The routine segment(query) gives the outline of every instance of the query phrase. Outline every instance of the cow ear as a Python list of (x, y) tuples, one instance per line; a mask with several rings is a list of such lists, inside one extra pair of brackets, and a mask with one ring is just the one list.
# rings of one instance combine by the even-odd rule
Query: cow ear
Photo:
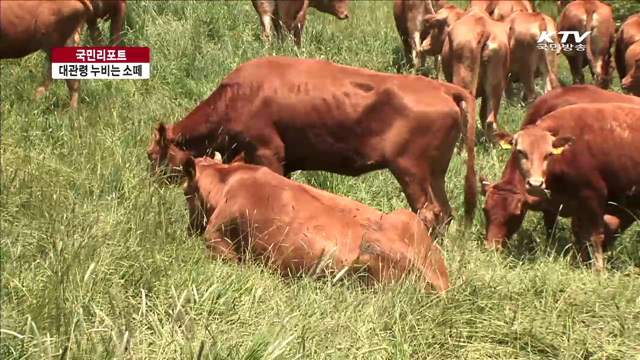
[(182, 170), (188, 181), (192, 181), (195, 177), (196, 171), (196, 166), (195, 161), (192, 157), (188, 157), (184, 163), (182, 165)]
[(560, 136), (562, 137), (557, 137), (553, 140), (552, 145), (552, 153), (556, 155), (560, 154), (567, 148), (572, 145), (575, 139), (573, 136)]
[(156, 139), (157, 143), (161, 146), (166, 146), (168, 142), (167, 139), (167, 129), (165, 123), (161, 121), (156, 125), (155, 134)]
[(495, 139), (501, 147), (503, 149), (511, 149), (513, 146), (514, 138), (513, 134), (503, 131), (494, 134)]
[(479, 178), (481, 185), (481, 192), (483, 196), (487, 196), (486, 195), (490, 189), (491, 189), (492, 185), (484, 176), (480, 175)]

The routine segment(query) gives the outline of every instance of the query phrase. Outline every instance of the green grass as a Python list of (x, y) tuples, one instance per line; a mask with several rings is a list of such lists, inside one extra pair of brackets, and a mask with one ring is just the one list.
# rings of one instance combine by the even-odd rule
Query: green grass
[[(540, 217), (532, 213), (507, 252), (500, 254), (482, 249), (483, 219), (479, 210), (470, 236), (462, 236), (459, 225), (462, 210), (463, 156), (455, 155), (450, 167), (447, 189), (458, 218), (441, 244), (452, 279), (452, 289), (443, 295), (421, 293), (418, 280), (369, 290), (349, 281), (333, 284), (308, 278), (287, 282), (260, 265), (235, 265), (205, 257), (201, 239), (187, 236), (187, 208), (180, 188), (165, 188), (150, 184), (145, 149), (157, 120), (177, 121), (212, 92), (225, 74), (248, 59), (273, 54), (322, 58), (345, 64), (393, 73), (400, 44), (393, 22), (390, 2), (352, 2), (350, 19), (344, 23), (311, 9), (301, 51), (289, 45), (265, 48), (260, 41), (259, 21), (249, 2), (128, 2), (126, 44), (152, 47), (152, 78), (148, 81), (83, 81), (76, 113), (63, 112), (68, 102), (65, 83), (57, 80), (41, 103), (32, 99), (42, 77), (43, 54), (1, 63), (2, 115), (1, 247), (2, 265), (2, 313), (0, 358), (5, 359), (79, 359), (196, 359), (217, 359), (640, 359), (640, 225), (630, 229), (607, 255), (609, 271), (600, 279), (563, 252), (570, 239), (567, 220), (563, 220), (556, 241), (545, 242)], [(350, 197), (387, 212), (408, 206), (396, 182), (385, 170), (354, 179), (323, 173), (296, 174), (295, 179)], [(483, 144), (478, 144), (477, 171), (496, 181), (509, 154)], [(517, 130), (525, 112), (523, 105), (504, 102), (498, 119), (504, 129)], [(560, 76), (565, 83), (571, 82), (564, 58)]]

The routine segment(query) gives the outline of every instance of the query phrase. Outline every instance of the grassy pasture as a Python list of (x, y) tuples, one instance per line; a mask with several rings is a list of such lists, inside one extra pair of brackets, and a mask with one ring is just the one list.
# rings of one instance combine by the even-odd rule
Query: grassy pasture
[[(444, 295), (423, 294), (418, 280), (368, 290), (350, 281), (319, 281), (308, 278), (287, 282), (260, 266), (212, 261), (204, 256), (201, 238), (188, 237), (186, 204), (180, 188), (163, 188), (150, 183), (145, 150), (157, 120), (177, 121), (214, 90), (221, 78), (236, 66), (252, 58), (274, 54), (319, 58), (385, 72), (395, 72), (401, 48), (388, 1), (352, 1), (350, 19), (344, 23), (310, 9), (301, 51), (288, 44), (266, 48), (261, 44), (259, 20), (248, 1), (128, 1), (125, 44), (152, 47), (152, 78), (148, 81), (83, 81), (77, 112), (63, 112), (68, 102), (66, 86), (58, 79), (41, 102), (33, 101), (34, 90), (42, 80), (43, 54), (0, 63), (2, 115), (1, 244), (2, 315), (0, 350), (1, 359), (113, 359), (428, 359), (640, 359), (640, 225), (633, 226), (607, 255), (609, 271), (599, 279), (568, 255), (568, 220), (563, 220), (553, 241), (545, 241), (540, 216), (530, 213), (522, 230), (502, 255), (481, 248), (484, 220), (479, 210), (471, 234), (463, 237), (459, 225), (462, 209), (463, 155), (455, 155), (449, 168), (447, 190), (458, 217), (441, 245), (452, 277), (452, 289)], [(295, 179), (357, 200), (387, 212), (408, 205), (391, 174), (383, 170), (354, 179), (325, 173), (296, 174)], [(496, 181), (509, 154), (481, 142), (477, 147), (477, 171)], [(503, 101), (499, 121), (503, 129), (517, 130), (526, 110), (522, 104)], [(565, 59), (561, 60), (560, 80), (567, 85), (571, 81)], [(555, 15), (553, 2), (543, 8)]]

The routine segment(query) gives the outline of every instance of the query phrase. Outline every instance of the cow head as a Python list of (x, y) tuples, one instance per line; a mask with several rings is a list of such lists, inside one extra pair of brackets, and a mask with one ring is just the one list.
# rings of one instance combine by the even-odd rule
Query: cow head
[(208, 184), (213, 183), (206, 177), (210, 175), (205, 169), (212, 166), (215, 167), (222, 165), (222, 156), (216, 151), (214, 158), (205, 157), (197, 158), (188, 157), (183, 163), (181, 168), (186, 181), (184, 185), (184, 194), (187, 202), (189, 213), (189, 225), (188, 229), (190, 234), (194, 234), (203, 235), (209, 220), (215, 209), (207, 198), (208, 193), (207, 189), (201, 188), (201, 184)]
[(167, 125), (160, 121), (156, 127), (150, 144), (147, 149), (147, 156), (150, 162), (149, 169), (152, 176), (158, 176), (169, 184), (175, 184), (180, 180), (182, 173), (179, 167), (189, 158), (190, 154), (185, 151), (180, 149), (174, 144), (174, 140), (171, 131), (171, 125)]
[(636, 96), (640, 96), (640, 56), (636, 57), (634, 65), (627, 75), (621, 82), (621, 86), (623, 90), (627, 91)]
[(504, 149), (514, 149), (518, 157), (518, 167), (523, 177), (526, 191), (530, 195), (540, 197), (546, 197), (547, 193), (546, 183), (547, 177), (547, 169), (549, 161), (555, 156), (559, 155), (573, 144), (574, 140), (574, 136), (555, 136), (548, 132), (534, 125), (526, 128), (514, 135), (506, 132), (499, 132), (494, 135), (500, 146)]
[(348, 5), (348, 0), (310, 0), (310, 6), (324, 13), (330, 14), (341, 20), (345, 20), (349, 18)]
[(525, 216), (526, 210), (524, 205), (525, 199), (525, 194), (520, 193), (516, 190), (512, 189), (502, 188), (500, 183), (494, 184), (489, 183), (487, 179), (481, 176), (481, 193), (486, 196), (483, 208), (486, 229), (485, 238), (485, 248), (502, 248), (505, 241), (509, 240), (517, 231), (521, 226)]
[(424, 29), (428, 31), (430, 35), (422, 42), (421, 49), (428, 55), (433, 56), (441, 54), (448, 31), (449, 27), (465, 13), (460, 9), (453, 5), (446, 5), (434, 14), (429, 14), (424, 17), (423, 22)]

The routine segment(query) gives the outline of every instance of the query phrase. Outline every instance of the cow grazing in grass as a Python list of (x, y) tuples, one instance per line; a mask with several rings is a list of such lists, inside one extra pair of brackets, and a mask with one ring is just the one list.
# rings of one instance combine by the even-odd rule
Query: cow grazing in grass
[(640, 120), (640, 106), (629, 104), (578, 104), (559, 109), (542, 118), (535, 124), (524, 128), (514, 135), (504, 132), (497, 133), (496, 137), (503, 148), (514, 149), (517, 157), (517, 168), (522, 175), (527, 194), (562, 204), (571, 215), (573, 232), (581, 259), (587, 261), (592, 259), (587, 246), (589, 241), (593, 242), (595, 257), (595, 268), (598, 273), (604, 269), (604, 252), (611, 242), (606, 236), (607, 228), (605, 218), (608, 204), (613, 204), (628, 216), (618, 225), (622, 232), (640, 216)]
[(199, 157), (218, 150), (226, 159), (232, 159), (244, 151), (247, 162), (268, 167), (275, 172), (287, 176), (296, 170), (319, 170), (350, 176), (357, 176), (374, 170), (389, 169), (401, 185), (411, 208), (431, 227), (449, 222), (451, 210), (445, 189), (445, 175), (461, 133), (467, 144), (467, 174), (465, 178), (465, 219), (471, 223), (477, 195), (474, 161), (475, 127), (472, 116), (475, 112), (475, 101), (468, 91), (454, 85), (440, 82), (420, 76), (382, 73), (333, 63), (322, 60), (272, 56), (250, 60), (229, 73), (214, 92), (178, 123), (171, 125), (159, 122), (147, 151), (152, 173), (161, 172), (172, 183), (182, 175), (170, 169), (180, 166), (189, 156)]
[[(614, 65), (612, 58), (611, 50), (615, 40), (616, 32), (611, 6), (596, 0), (578, 0), (569, 3), (558, 17), (557, 24), (558, 31), (576, 31), (581, 35), (589, 31), (592, 31), (581, 43), (577, 43), (573, 35), (563, 42), (569, 46), (562, 50), (570, 66), (574, 84), (584, 84), (583, 68), (588, 66), (596, 85), (606, 90), (610, 87), (614, 70)], [(584, 51), (578, 51), (576, 45), (585, 46)]]
[[(424, 17), (428, 15), (433, 14), (446, 5), (444, 0), (435, 1), (429, 0), (414, 1), (416, 0), (394, 0), (393, 5), (393, 14), (396, 27), (403, 45), (405, 59), (413, 62), (415, 72), (417, 73), (424, 64), (426, 54), (421, 50), (421, 43), (427, 38), (429, 29), (424, 26)], [(434, 57), (434, 64), (437, 68), (437, 59)], [(436, 68), (435, 75), (437, 77), (438, 70)]]
[(550, 30), (547, 26), (549, 20), (554, 21), (539, 12), (528, 12), (524, 10), (518, 10), (505, 19), (505, 23), (509, 25), (510, 65), (510, 77), (505, 91), (508, 97), (513, 98), (513, 82), (521, 82), (524, 88), (522, 99), (525, 103), (533, 100), (536, 96), (535, 81), (537, 77), (542, 77), (545, 93), (559, 86), (554, 71), (558, 63), (554, 61), (552, 66), (552, 60), (556, 60), (558, 50), (539, 48), (537, 42), (543, 31), (555, 31), (555, 25)]
[(218, 152), (213, 159), (206, 157), (187, 160), (182, 167), (187, 179), (184, 192), (187, 199), (190, 215), (190, 230), (206, 236), (206, 244), (212, 255), (234, 261), (241, 261), (247, 254), (273, 266), (285, 277), (307, 274), (327, 274), (335, 278), (347, 272), (363, 270), (376, 282), (386, 282), (399, 279), (410, 270), (417, 269), (427, 283), (439, 292), (445, 291), (449, 286), (448, 272), (439, 249), (432, 241), (425, 226), (416, 215), (407, 210), (397, 210), (387, 214), (356, 201), (287, 179), (263, 167), (239, 163), (224, 165)]
[(509, 68), (509, 55), (508, 25), (493, 20), (485, 11), (471, 8), (458, 20), (449, 27), (441, 55), (444, 75), (447, 81), (469, 90), (473, 96), (481, 98), (480, 120), (489, 136), (497, 127), (497, 118), (503, 93), (505, 89)]
[[(566, 210), (559, 214), (559, 204), (552, 203), (547, 199), (526, 194), (524, 179), (519, 170), (519, 155), (513, 151), (503, 170), (501, 178), (497, 183), (492, 184), (481, 175), (482, 193), (486, 196), (483, 208), (486, 229), (485, 236), (485, 246), (492, 248), (501, 248), (520, 228), (528, 211), (542, 211), (547, 237), (551, 237), (558, 215), (569, 216)], [(577, 104), (601, 103), (606, 104), (611, 103), (634, 104), (640, 107), (640, 99), (635, 97), (604, 90), (592, 85), (574, 85), (556, 89), (538, 98), (530, 107), (520, 129), (536, 124), (543, 117), (561, 108)], [(616, 214), (620, 212), (616, 206), (607, 211), (608, 214)], [(624, 212), (618, 216), (625, 219)]]
[(252, 0), (252, 4), (259, 16), (262, 28), (264, 38), (267, 43), (271, 43), (271, 28), (273, 26), (283, 42), (288, 34), (293, 33), (295, 45), (300, 47), (302, 42), (302, 34), (306, 19), (308, 8), (311, 7), (328, 14), (332, 15), (341, 20), (346, 20), (349, 16), (347, 0), (290, 0), (286, 1), (268, 0)]
[[(36, 90), (36, 99), (40, 99), (45, 93), (52, 82), (51, 65), (51, 52), (54, 47), (61, 47), (78, 43), (79, 39), (77, 31), (93, 13), (92, 3), (87, 0), (72, 0), (68, 1), (0, 1), (0, 59), (10, 59), (21, 58), (42, 50), (46, 55), (44, 81)], [(80, 80), (68, 79), (66, 81), (70, 99), (69, 108), (76, 108)]]

